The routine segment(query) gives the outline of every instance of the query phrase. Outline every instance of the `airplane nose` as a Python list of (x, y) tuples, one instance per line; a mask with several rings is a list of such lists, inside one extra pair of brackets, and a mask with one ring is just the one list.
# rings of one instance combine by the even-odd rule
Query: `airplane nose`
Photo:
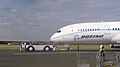
[(51, 36), (50, 41), (57, 42), (61, 41), (62, 39), (62, 37), (61, 37), (56, 34), (55, 34)]
[(51, 35), (50, 41), (54, 41), (53, 35), (52, 37)]
[(51, 36), (50, 41), (55, 41), (55, 34)]

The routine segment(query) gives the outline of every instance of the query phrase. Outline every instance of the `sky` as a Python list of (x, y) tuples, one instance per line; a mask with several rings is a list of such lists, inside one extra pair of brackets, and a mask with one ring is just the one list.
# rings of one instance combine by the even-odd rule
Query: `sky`
[(49, 41), (49, 39), (55, 31), (56, 31), (60, 28), (66, 25), (77, 23), (92, 22), (98, 22), (102, 20), (105, 21), (120, 21), (120, 4), (119, 6), (120, 0), (0, 0), (0, 39), (7, 40), (36, 40)]

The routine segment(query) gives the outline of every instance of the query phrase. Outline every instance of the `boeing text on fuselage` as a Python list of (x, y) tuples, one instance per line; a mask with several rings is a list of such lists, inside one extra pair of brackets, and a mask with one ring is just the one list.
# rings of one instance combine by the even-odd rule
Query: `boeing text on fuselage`
[(103, 38), (104, 35), (83, 35), (79, 38)]

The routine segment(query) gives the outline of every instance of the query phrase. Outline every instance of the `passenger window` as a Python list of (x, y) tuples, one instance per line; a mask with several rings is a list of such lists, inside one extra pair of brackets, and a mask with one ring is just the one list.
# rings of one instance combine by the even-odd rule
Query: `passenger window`
[(89, 29), (88, 30), (89, 32)]
[(114, 28), (113, 29), (114, 31)]
[(120, 30), (120, 28), (117, 29)]
[(89, 30), (92, 31), (92, 29)]
[(84, 29), (83, 30), (84, 32)]
[(81, 30), (82, 32), (82, 29)]

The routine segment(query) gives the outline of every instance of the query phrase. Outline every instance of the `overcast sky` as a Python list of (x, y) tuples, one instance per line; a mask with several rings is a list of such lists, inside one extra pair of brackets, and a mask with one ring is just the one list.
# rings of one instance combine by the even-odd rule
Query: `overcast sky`
[(4, 39), (21, 40), (43, 40), (48, 41), (52, 34), (57, 30), (63, 26), (70, 24), (85, 22), (102, 21), (100, 20), (107, 21), (120, 21), (120, 0), (0, 0), (0, 39)]

